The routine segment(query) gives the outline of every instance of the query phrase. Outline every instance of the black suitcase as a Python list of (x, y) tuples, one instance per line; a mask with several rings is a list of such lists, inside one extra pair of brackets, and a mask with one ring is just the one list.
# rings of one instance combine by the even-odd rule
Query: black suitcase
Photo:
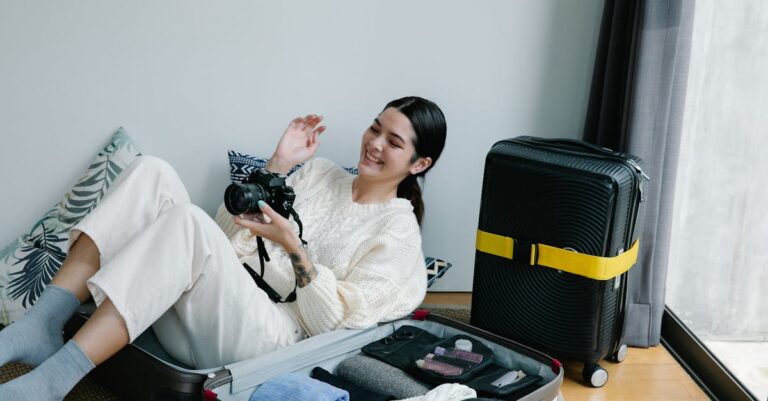
[[(254, 389), (272, 377), (291, 372), (309, 374), (314, 367), (321, 367), (331, 372), (344, 359), (361, 353), (361, 348), (372, 342), (386, 338), (405, 325), (419, 328), (441, 338), (448, 338), (457, 335), (466, 335), (490, 347), (495, 355), (494, 362), (498, 366), (525, 370), (526, 374), (539, 376), (538, 381), (524, 388), (496, 398), (502, 400), (535, 401), (554, 401), (558, 399), (564, 373), (560, 362), (536, 350), (463, 323), (433, 315), (421, 310), (408, 317), (362, 330), (338, 330), (311, 337), (295, 344), (252, 359), (209, 369), (193, 369), (180, 364), (164, 351), (150, 328), (132, 343), (94, 370), (92, 374), (95, 379), (125, 401), (247, 401)], [(86, 322), (93, 309), (93, 304), (84, 307), (70, 319), (65, 329), (65, 336), (71, 336)]]
[(636, 259), (638, 245), (635, 227), (642, 199), (643, 184), (648, 178), (643, 172), (638, 158), (575, 140), (519, 137), (495, 143), (486, 157), (478, 230), (473, 289), (471, 324), (559, 357), (584, 361), (583, 378), (593, 386), (600, 387), (607, 381), (607, 373), (597, 362), (610, 355), (615, 361), (622, 361), (627, 352), (622, 337), (628, 270)]

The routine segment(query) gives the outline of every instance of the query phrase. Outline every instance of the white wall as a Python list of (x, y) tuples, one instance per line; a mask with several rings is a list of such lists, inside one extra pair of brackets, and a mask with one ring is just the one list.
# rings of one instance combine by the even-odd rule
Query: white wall
[(389, 99), (414, 94), (432, 99), (444, 109), (449, 127), (447, 146), (435, 169), (428, 175), (425, 197), (427, 212), (423, 231), (425, 254), (447, 257), (455, 266), (436, 289), (471, 291), (475, 239), (484, 156), (496, 140), (523, 134), (546, 136), (578, 137), (583, 126), (603, 0), (454, 1), (441, 0), (369, 2), (353, 1), (202, 1), (123, 2), (99, 0), (22, 2), (0, 0), (0, 187), (0, 244), (4, 244), (28, 228), (76, 179), (117, 126), (124, 126), (144, 153), (163, 157), (176, 167), (195, 202), (211, 213), (219, 202), (228, 179), (227, 148), (268, 156), (289, 119), (303, 113), (325, 114), (328, 129), (318, 154), (344, 164), (356, 163), (361, 133)]

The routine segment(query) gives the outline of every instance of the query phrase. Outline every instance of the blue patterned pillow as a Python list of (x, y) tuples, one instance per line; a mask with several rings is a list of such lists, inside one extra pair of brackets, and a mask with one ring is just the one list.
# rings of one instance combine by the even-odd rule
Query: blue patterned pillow
[(425, 257), (426, 268), (428, 277), (428, 287), (431, 287), (439, 278), (443, 276), (448, 269), (452, 266), (452, 264), (441, 259), (437, 259), (432, 257)]
[[(228, 151), (228, 155), (230, 166), (230, 176), (232, 182), (243, 182), (254, 170), (265, 167), (269, 159), (240, 153), (231, 150)], [(351, 167), (344, 167), (345, 170), (352, 174), (358, 174), (358, 169)], [(298, 164), (291, 169), (288, 173), (288, 176), (303, 166), (303, 164)]]
[[(266, 166), (268, 159), (240, 153), (230, 150), (228, 155), (230, 166), (230, 174), (232, 182), (242, 182), (255, 170)], [(428, 287), (433, 285), (453, 264), (431, 257), (425, 257), (425, 263), (427, 267), (428, 281)], [(358, 174), (358, 169), (351, 167), (344, 167), (345, 170), (352, 174)], [(303, 165), (299, 164), (289, 171), (288, 176)]]
[(62, 199), (41, 217), (26, 234), (22, 235), (0, 250), (0, 324), (6, 325), (22, 317), (34, 303), (60, 267), (64, 260), (68, 251), (69, 229), (81, 220), (100, 202), (107, 190), (122, 171), (141, 154), (135, 147), (125, 131), (121, 127), (102, 149), (84, 174)]

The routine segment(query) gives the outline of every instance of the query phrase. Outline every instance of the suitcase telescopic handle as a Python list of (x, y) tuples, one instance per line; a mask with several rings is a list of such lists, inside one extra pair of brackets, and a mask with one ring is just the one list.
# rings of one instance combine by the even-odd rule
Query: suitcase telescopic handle
[(583, 141), (573, 139), (559, 138), (552, 139), (548, 138), (528, 137), (527, 140), (544, 145), (554, 146), (560, 148), (566, 148), (574, 150), (585, 150), (599, 153), (611, 156), (616, 156), (621, 153), (602, 147)]

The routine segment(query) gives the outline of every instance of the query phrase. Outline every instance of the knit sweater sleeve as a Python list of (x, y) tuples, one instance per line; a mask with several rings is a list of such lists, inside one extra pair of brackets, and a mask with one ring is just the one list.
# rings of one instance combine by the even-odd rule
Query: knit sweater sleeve
[(336, 164), (330, 160), (322, 158), (314, 158), (304, 163), (304, 165), (287, 177), (285, 184), (292, 187), (297, 196), (301, 195), (305, 192), (314, 188), (323, 181), (323, 178), (327, 176), (329, 172), (335, 168)]
[(393, 320), (407, 315), (421, 303), (426, 293), (426, 275), (420, 235), (414, 218), (412, 227), (406, 227), (407, 234), (403, 232), (402, 227), (392, 227), (362, 243), (352, 261), (353, 265), (346, 277), (338, 279), (329, 268), (320, 264), (314, 264), (318, 274), (309, 285), (297, 291), (297, 304), (307, 329), (313, 335), (339, 328), (364, 328), (374, 325), (378, 322)]

